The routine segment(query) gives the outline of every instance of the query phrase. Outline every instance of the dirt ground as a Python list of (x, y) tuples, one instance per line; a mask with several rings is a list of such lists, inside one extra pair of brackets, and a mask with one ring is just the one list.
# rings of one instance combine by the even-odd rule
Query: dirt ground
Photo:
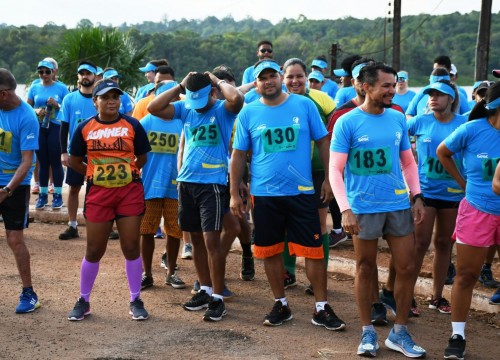
[[(239, 280), (240, 254), (233, 252), (228, 255), (227, 275), (228, 287), (237, 295), (227, 302), (227, 316), (219, 323), (207, 323), (202, 320), (202, 312), (189, 312), (182, 309), (180, 304), (190, 298), (190, 288), (176, 290), (164, 284), (164, 270), (158, 265), (166, 241), (157, 239), (153, 272), (156, 285), (141, 294), (151, 319), (141, 322), (131, 321), (128, 311), (129, 294), (119, 242), (110, 240), (91, 298), (92, 314), (80, 322), (70, 322), (65, 318), (78, 297), (80, 264), (85, 250), (85, 227), (80, 228), (81, 239), (69, 241), (57, 241), (57, 236), (67, 225), (32, 223), (26, 233), (32, 261), (33, 284), (43, 306), (34, 313), (19, 316), (14, 313), (20, 290), (20, 282), (13, 257), (6, 244), (4, 232), (0, 232), (0, 284), (3, 294), (0, 304), (0, 359), (193, 359), (202, 357), (210, 359), (297, 359), (310, 358), (357, 359), (356, 350), (360, 335), (360, 326), (353, 294), (353, 277), (331, 273), (328, 279), (329, 297), (337, 314), (348, 324), (344, 332), (333, 332), (310, 324), (315, 300), (303, 292), (308, 281), (302, 268), (297, 269), (298, 286), (286, 291), (294, 317), (293, 321), (272, 329), (262, 325), (263, 318), (273, 305), (272, 294), (265, 278), (262, 262), (256, 261), (256, 279), (250, 283)], [(441, 359), (450, 333), (450, 317), (428, 309), (424, 299), (418, 299), (422, 314), (419, 318), (411, 319), (410, 330), (418, 344), (427, 350), (429, 359)], [(500, 335), (498, 314), (472, 313), (467, 325), (467, 359), (500, 359), (499, 341)], [(380, 349), (378, 359), (403, 359), (404, 355), (387, 350), (383, 343), (391, 327), (378, 328)], [(196, 278), (192, 260), (179, 260), (181, 278), (191, 285)], [(352, 246), (346, 245), (340, 249), (331, 251), (330, 256), (352, 256)], [(387, 262), (387, 254), (381, 253), (381, 263)]]

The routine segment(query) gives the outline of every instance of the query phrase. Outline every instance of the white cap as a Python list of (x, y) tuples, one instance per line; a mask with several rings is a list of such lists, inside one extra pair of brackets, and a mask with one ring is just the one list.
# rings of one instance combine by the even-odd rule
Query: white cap
[(57, 61), (53, 58), (49, 57), (47, 57), (43, 59), (43, 61), (47, 61), (53, 64), (54, 69), (56, 70), (58, 69), (58, 65)]
[(451, 68), (450, 73), (452, 75), (457, 75), (458, 71), (456, 66), (453, 64), (451, 64)]

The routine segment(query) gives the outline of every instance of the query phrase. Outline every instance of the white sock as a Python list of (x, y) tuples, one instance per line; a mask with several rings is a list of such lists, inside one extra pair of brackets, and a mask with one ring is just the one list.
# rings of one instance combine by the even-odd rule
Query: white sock
[(329, 302), (325, 301), (321, 301), (319, 302), (315, 302), (316, 310), (318, 312), (322, 310), (324, 310), (325, 305)]
[(212, 296), (213, 298), (219, 300), (217, 301), (222, 301), (224, 300), (222, 295), (217, 294), (213, 293)]
[(338, 229), (333, 229), (333, 230), (336, 234), (340, 234), (342, 232), (342, 228)]
[(461, 335), (465, 341), (465, 326), (466, 322), (452, 322), (452, 335), (456, 335), (454, 334)]
[(200, 286), (200, 292), (201, 290), (205, 290), (205, 292), (210, 296), (212, 296), (213, 292), (213, 288), (208, 286)]
[(76, 229), (78, 224), (77, 221), (78, 220), (71, 220), (68, 222), (69, 226), (70, 226)]
[(279, 301), (281, 302), (283, 306), (287, 306), (288, 304), (286, 298), (287, 297), (285, 297), (281, 298), (275, 299), (275, 302)]
[(366, 326), (362, 326), (362, 330), (363, 332), (366, 331), (375, 331), (375, 330), (373, 325), (370, 325)]

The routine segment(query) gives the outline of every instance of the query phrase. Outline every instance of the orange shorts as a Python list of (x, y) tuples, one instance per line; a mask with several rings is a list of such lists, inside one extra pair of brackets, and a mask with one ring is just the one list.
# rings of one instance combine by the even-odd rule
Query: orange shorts
[(155, 234), (162, 218), (164, 219), (164, 232), (172, 237), (180, 239), (182, 238), (182, 232), (179, 227), (178, 222), (178, 201), (170, 198), (157, 198), (153, 199), (145, 200), (146, 206), (146, 210), (141, 222), (140, 231), (141, 235), (151, 235)]

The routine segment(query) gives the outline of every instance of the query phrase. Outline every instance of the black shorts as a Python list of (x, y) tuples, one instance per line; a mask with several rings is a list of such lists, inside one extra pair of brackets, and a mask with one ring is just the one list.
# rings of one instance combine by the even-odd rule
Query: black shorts
[(66, 183), (71, 186), (83, 186), (84, 184), (84, 175), (81, 174), (77, 172), (69, 167), (67, 167), (66, 174)]
[(312, 173), (312, 177), (315, 194), (314, 194), (316, 201), (317, 209), (321, 209), (326, 208), (329, 206), (328, 202), (325, 203), (321, 198), (321, 188), (325, 178), (324, 175), (324, 171), (315, 171), (313, 172)]
[(198, 232), (221, 231), (223, 220), (227, 194), (227, 186), (216, 184), (201, 184), (195, 183), (179, 182), (178, 188), (179, 200), (179, 224), (182, 231), (193, 232)]
[(3, 218), (4, 224), (6, 230), (22, 230), (28, 228), (29, 209), (30, 191), (30, 185), (21, 185), (16, 188), (11, 196), (6, 198), (0, 205), (0, 212)]
[(283, 251), (285, 235), (287, 237), (290, 254), (302, 257), (311, 258), (323, 258), (323, 254), (320, 223), (314, 195), (312, 194), (301, 194), (292, 196), (257, 196), (253, 197), (254, 203), (255, 247), (255, 256), (261, 258), (273, 256)]
[(460, 201), (451, 201), (436, 199), (425, 197), (425, 206), (428, 207), (432, 207), (436, 209), (436, 210), (447, 209), (458, 209), (458, 207), (460, 203)]

